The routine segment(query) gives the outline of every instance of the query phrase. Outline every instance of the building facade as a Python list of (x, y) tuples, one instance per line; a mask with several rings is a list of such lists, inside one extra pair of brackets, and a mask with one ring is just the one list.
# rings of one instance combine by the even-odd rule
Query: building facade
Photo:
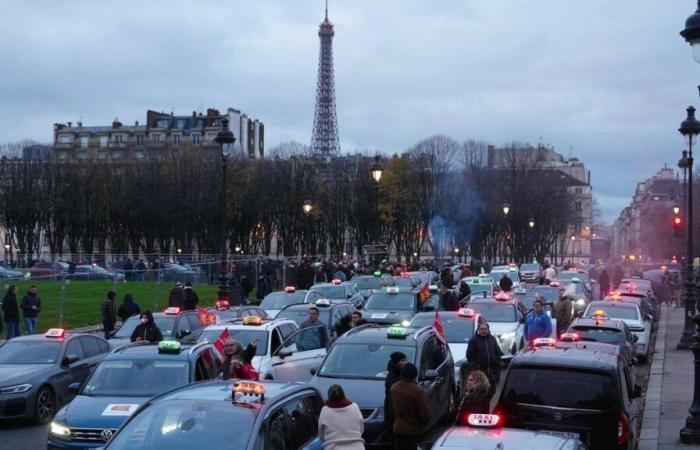
[(51, 159), (58, 162), (65, 161), (96, 160), (117, 162), (126, 160), (133, 161), (148, 159), (176, 158), (184, 152), (209, 152), (220, 151), (215, 139), (224, 118), (229, 119), (229, 128), (234, 134), (236, 141), (232, 146), (231, 152), (245, 155), (252, 159), (264, 157), (264, 124), (233, 108), (228, 108), (225, 114), (221, 114), (218, 110), (210, 108), (206, 114), (194, 112), (187, 116), (183, 116), (148, 110), (145, 123), (136, 122), (132, 125), (125, 125), (115, 118), (111, 126), (83, 126), (82, 122), (54, 123), (53, 145)]

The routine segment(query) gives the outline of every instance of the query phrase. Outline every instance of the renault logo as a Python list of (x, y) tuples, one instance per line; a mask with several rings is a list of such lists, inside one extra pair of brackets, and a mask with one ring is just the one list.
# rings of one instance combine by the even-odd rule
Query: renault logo
[(111, 438), (113, 434), (112, 430), (108, 429), (106, 429), (101, 432), (101, 439), (106, 442)]
[(561, 421), (562, 419), (562, 415), (558, 412), (554, 414), (554, 419), (557, 421)]

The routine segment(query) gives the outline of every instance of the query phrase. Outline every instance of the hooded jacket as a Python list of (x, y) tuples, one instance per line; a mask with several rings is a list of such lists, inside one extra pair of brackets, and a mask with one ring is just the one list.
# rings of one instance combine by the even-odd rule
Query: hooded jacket
[(539, 314), (533, 310), (528, 315), (525, 323), (524, 332), (526, 340), (531, 341), (537, 338), (544, 337), (550, 337), (552, 330), (552, 325), (551, 320), (547, 314), (542, 310)]
[(134, 342), (138, 339), (147, 341), (153, 343), (159, 342), (163, 340), (163, 337), (160, 330), (155, 323), (152, 313), (149, 311), (145, 311), (142, 315), (146, 316), (147, 320), (147, 324), (141, 323), (137, 326), (131, 336), (131, 341)]
[(141, 312), (138, 304), (134, 300), (132, 294), (126, 294), (123, 299), (123, 303), (119, 306), (117, 314), (124, 323), (128, 318)]
[(480, 370), (486, 374), (490, 382), (495, 385), (500, 378), (500, 371), (501, 363), (500, 358), (502, 354), (501, 350), (494, 336), (490, 334), (483, 336), (476, 334), (470, 341), (466, 355), (468, 361), (476, 364)]

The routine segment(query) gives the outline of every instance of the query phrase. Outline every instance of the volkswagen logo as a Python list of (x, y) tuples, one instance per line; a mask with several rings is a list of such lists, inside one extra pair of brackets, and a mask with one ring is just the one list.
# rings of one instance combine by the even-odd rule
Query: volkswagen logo
[(562, 419), (562, 415), (558, 412), (554, 414), (554, 419), (557, 421), (561, 421)]
[(109, 429), (106, 429), (101, 432), (101, 439), (106, 442), (112, 437), (113, 433), (113, 431)]

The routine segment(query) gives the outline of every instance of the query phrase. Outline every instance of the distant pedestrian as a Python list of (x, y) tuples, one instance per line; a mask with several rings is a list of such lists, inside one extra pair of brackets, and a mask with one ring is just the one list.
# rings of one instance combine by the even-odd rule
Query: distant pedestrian
[(143, 260), (139, 259), (138, 263), (136, 265), (136, 272), (137, 280), (140, 281), (145, 281), (145, 278), (147, 267)]
[(459, 425), (467, 425), (466, 420), (469, 414), (488, 414), (490, 410), (490, 401), (492, 388), (486, 375), (480, 370), (470, 371), (467, 377), (465, 390), (461, 395), (458, 408), (457, 421)]
[(457, 298), (454, 293), (441, 284), (438, 291), (440, 298), (439, 303), (444, 311), (457, 311), (459, 308), (459, 302)]
[(117, 313), (118, 317), (124, 322), (132, 316), (140, 313), (141, 311), (139, 306), (134, 300), (132, 294), (128, 293), (123, 297), (123, 303), (119, 307)]
[(417, 384), (418, 370), (414, 364), (406, 363), (401, 370), (401, 380), (392, 386), (390, 394), (394, 416), (393, 429), (395, 450), (416, 450), (419, 438), (431, 420), (431, 413), (426, 392)]
[(477, 334), (470, 340), (466, 355), (468, 362), (475, 363), (479, 370), (486, 374), (491, 386), (491, 390), (490, 395), (494, 394), (495, 388), (500, 379), (501, 361), (502, 352), (497, 340), (490, 332), (489, 324), (485, 320), (479, 323), (477, 330)]
[(262, 274), (258, 277), (256, 295), (258, 303), (266, 296), (272, 292), (271, 284), (269, 274), (262, 275)]
[(609, 276), (606, 269), (603, 269), (599, 277), (598, 281), (600, 292), (600, 297), (601, 299), (605, 298), (608, 294), (610, 290), (610, 281)]
[(241, 277), (241, 282), (240, 282), (244, 297), (246, 299), (246, 303), (248, 303), (249, 296), (253, 289), (253, 286), (247, 275), (243, 274)]
[(328, 399), (321, 411), (318, 422), (318, 435), (324, 450), (364, 450), (364, 442), (362, 435), (364, 428), (364, 420), (358, 405), (347, 398), (342, 387), (336, 383), (328, 388)]
[(116, 306), (115, 303), (116, 293), (112, 291), (107, 292), (107, 297), (104, 301), (101, 306), (101, 317), (104, 333), (105, 339), (109, 339), (116, 326), (117, 316)]
[(544, 312), (544, 302), (540, 299), (536, 299), (533, 303), (533, 310), (528, 315), (526, 319), (524, 330), (525, 337), (528, 343), (532, 343), (535, 339), (545, 337), (550, 337), (552, 333), (552, 326), (550, 317)]
[(512, 289), (513, 283), (509, 276), (507, 275), (503, 275), (503, 276), (499, 281), (499, 286), (501, 291), (505, 293), (510, 292)]
[(545, 282), (547, 285), (546, 280), (552, 281), (552, 280), (556, 279), (557, 276), (555, 268), (551, 265), (549, 265), (545, 270), (544, 272)]
[(175, 285), (171, 289), (169, 293), (168, 300), (168, 307), (176, 307), (184, 310), (185, 302), (185, 294), (181, 280), (176, 280)]
[(161, 331), (155, 322), (151, 311), (147, 310), (141, 314), (140, 323), (135, 329), (131, 336), (131, 342), (144, 341), (155, 343), (162, 341), (163, 337)]
[(184, 293), (184, 310), (195, 310), (199, 300), (196, 291), (192, 287), (191, 282), (185, 282)]
[(134, 276), (134, 266), (132, 261), (131, 258), (127, 258), (127, 259), (124, 265), (125, 279), (128, 281), (133, 281), (135, 277)]
[(17, 287), (14, 285), (10, 285), (3, 299), (2, 306), (3, 316), (7, 329), (7, 340), (8, 340), (21, 335), (19, 323), (20, 315), (17, 300)]
[(41, 311), (41, 299), (38, 295), (36, 286), (32, 285), (27, 293), (23, 298), (20, 306), (22, 310), (24, 322), (27, 329), (27, 334), (34, 334), (37, 326), (38, 315)]
[[(563, 292), (555, 303), (553, 309), (554, 316), (556, 320), (557, 336), (558, 337), (567, 330), (573, 319), (573, 303), (570, 297)], [(545, 299), (541, 298), (542, 302)]]

